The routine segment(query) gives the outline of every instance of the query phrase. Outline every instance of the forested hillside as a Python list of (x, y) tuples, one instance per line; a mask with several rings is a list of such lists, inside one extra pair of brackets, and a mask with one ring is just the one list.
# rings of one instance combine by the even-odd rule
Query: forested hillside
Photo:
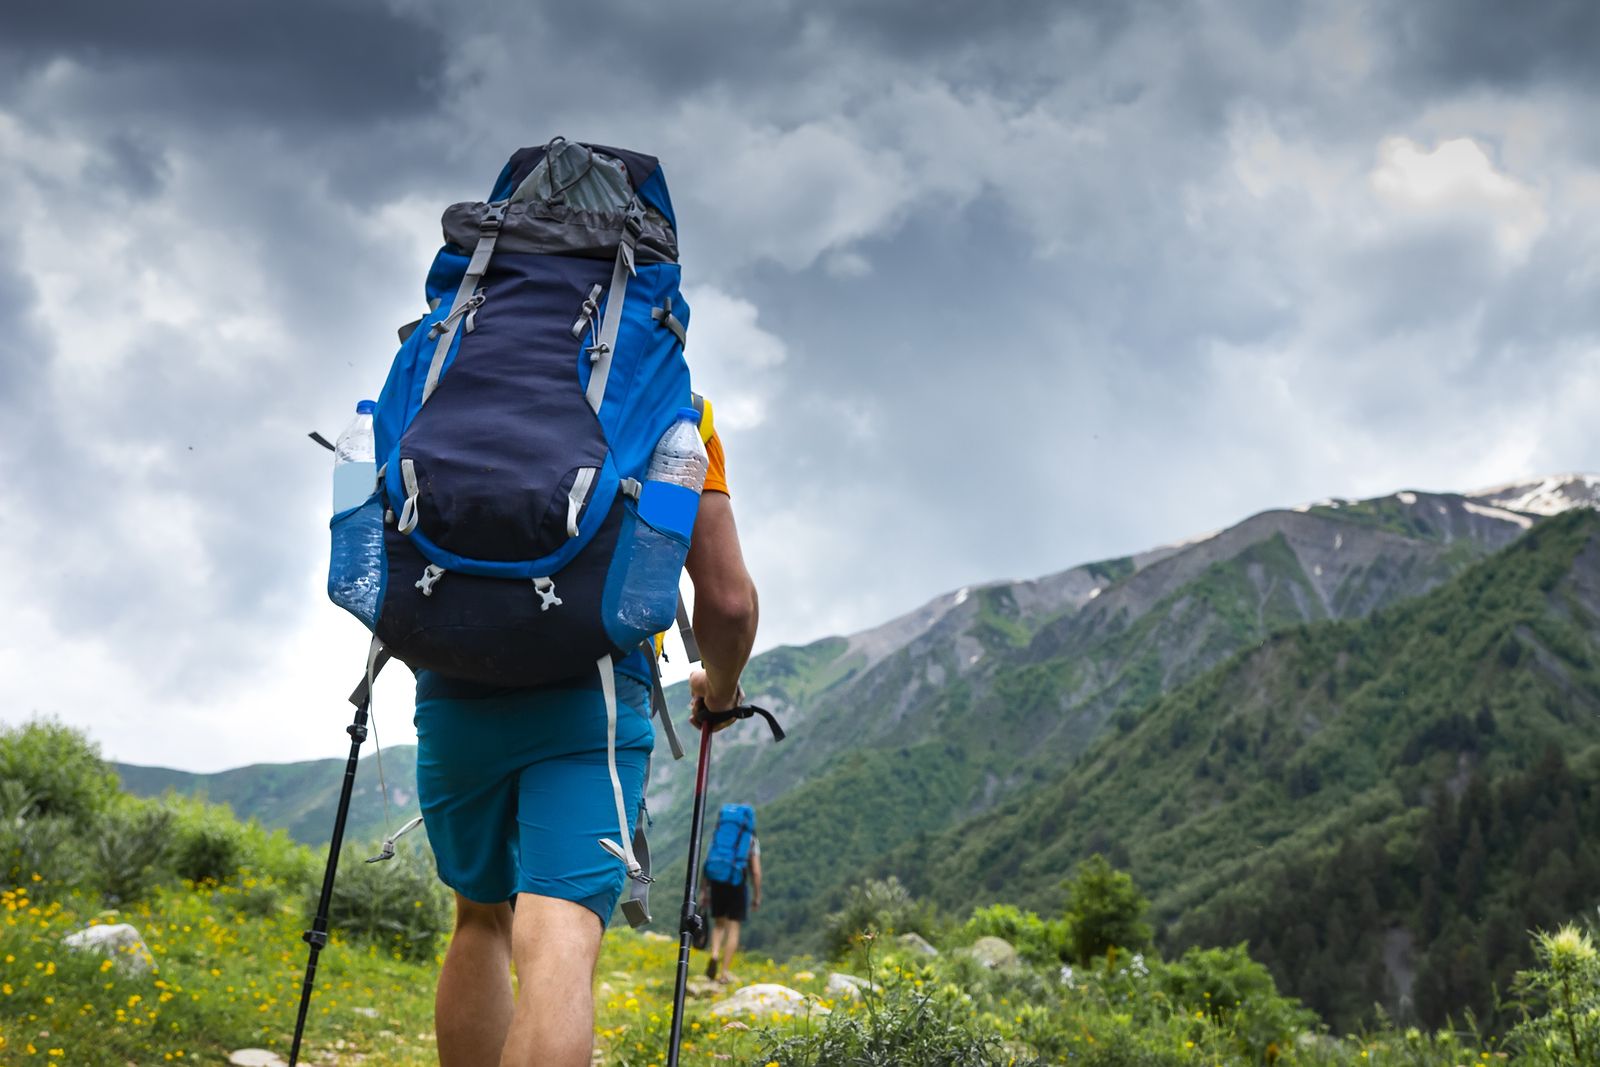
[[(1267, 512), (1193, 543), (1080, 568), (1037, 582), (999, 584), (960, 591), (875, 632), (767, 654), (752, 664), (747, 687), (757, 700), (788, 714), (795, 741), (775, 747), (753, 730), (721, 735), (712, 784), (718, 798), (752, 801), (760, 808), (772, 886), (763, 920), (750, 930), (754, 943), (782, 951), (813, 946), (821, 917), (838, 904), (851, 880), (881, 855), (990, 809), (1015, 794), (1059, 777), (1105, 730), (1130, 730), (1151, 702), (1284, 628), (1324, 619), (1356, 618), (1425, 593), (1521, 535), (1537, 518), (1485, 505), (1460, 495), (1405, 492), (1384, 498)], [(688, 779), (661, 759), (652, 799), (669, 857), (683, 848), (682, 793), (660, 788)], [(866, 835), (819, 818), (817, 812), (871, 812)]]
[(1245, 940), (1286, 986), (1340, 1025), (1350, 1025), (1376, 1002), (1434, 1025), (1465, 1006), (1485, 1018), (1494, 1011), (1492, 990), (1527, 962), (1521, 932), (1594, 905), (1600, 883), (1600, 841), (1582, 831), (1600, 817), (1600, 516), (1585, 510), (1548, 520), (1504, 551), (1436, 591), (1365, 620), (1294, 626), (1128, 719), (1078, 767), (951, 831), (918, 839), (883, 864), (916, 890), (952, 908), (999, 897), (1046, 909), (1060, 905), (1059, 882), (1077, 860), (1101, 850), (1152, 890), (1166, 947)]
[[(137, 796), (157, 797), (169, 791), (227, 805), (243, 818), (254, 818), (265, 825), (286, 830), (295, 840), (313, 846), (329, 842), (346, 765), (344, 757), (287, 764), (258, 764), (211, 774), (202, 774), (117, 763), (110, 764), (125, 790)], [(416, 794), (415, 745), (384, 747), (380, 762), (371, 740), (367, 741), (355, 781), (346, 836), (350, 841), (367, 842), (382, 838), (418, 813)], [(386, 813), (381, 783), (387, 786), (389, 805)]]

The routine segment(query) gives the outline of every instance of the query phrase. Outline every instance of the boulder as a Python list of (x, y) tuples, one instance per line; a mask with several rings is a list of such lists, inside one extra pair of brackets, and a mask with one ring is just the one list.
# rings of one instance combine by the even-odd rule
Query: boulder
[(903, 947), (919, 954), (930, 956), (939, 956), (939, 951), (919, 934), (913, 932), (899, 935), (897, 942)]
[(1013, 971), (1020, 965), (1019, 953), (1007, 940), (992, 936), (980, 937), (973, 945), (962, 951), (990, 970)]
[(261, 1049), (250, 1048), (233, 1051), (229, 1056), (228, 1063), (237, 1067), (286, 1067), (286, 1061), (277, 1053)]
[(839, 972), (829, 973), (826, 985), (826, 995), (842, 999), (857, 1000), (865, 991), (876, 991), (876, 987), (865, 979)]
[(693, 976), (688, 979), (686, 986), (687, 996), (698, 999), (714, 996), (719, 992), (721, 987), (713, 980), (700, 976)]
[(727, 999), (716, 1004), (710, 1010), (710, 1015), (719, 1018), (750, 1017), (764, 1018), (782, 1014), (805, 1015), (826, 1015), (831, 1013), (828, 1009), (812, 1002), (811, 998), (791, 988), (774, 983), (759, 983), (740, 988)]
[(91, 952), (111, 958), (124, 974), (136, 976), (146, 974), (155, 968), (154, 958), (138, 930), (129, 923), (92, 926), (64, 938), (62, 943), (67, 948), (76, 951)]

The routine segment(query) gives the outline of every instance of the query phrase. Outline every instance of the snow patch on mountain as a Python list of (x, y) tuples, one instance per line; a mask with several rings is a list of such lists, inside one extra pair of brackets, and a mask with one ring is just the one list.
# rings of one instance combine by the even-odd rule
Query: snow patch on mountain
[(1469, 499), (1511, 511), (1544, 516), (1557, 515), (1580, 507), (1600, 508), (1600, 474), (1567, 473), (1510, 483), (1465, 494)]
[(1525, 530), (1531, 528), (1534, 520), (1530, 516), (1495, 507), (1479, 504), (1469, 499), (1463, 501), (1462, 507), (1469, 512), (1484, 517), (1507, 521), (1517, 525)]

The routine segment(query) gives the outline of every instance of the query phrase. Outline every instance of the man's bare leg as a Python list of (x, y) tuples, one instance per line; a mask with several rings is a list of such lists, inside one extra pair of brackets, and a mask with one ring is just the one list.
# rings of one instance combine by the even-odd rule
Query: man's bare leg
[(719, 929), (725, 929), (720, 955), (719, 975), (724, 982), (730, 980), (731, 966), (739, 945), (741, 922), (726, 919), (719, 921)]
[(512, 1018), (513, 1004), (510, 970), (512, 959), (512, 913), (508, 903), (489, 905), (476, 903), (457, 895), (455, 931), (446, 953), (436, 994), (436, 1034), (441, 1067), (471, 1067), (498, 1062)]
[[(511, 937), (519, 990), (508, 1036), (498, 1060), (502, 1067), (588, 1067), (591, 1061), (594, 1016), (593, 985), (603, 929), (592, 910), (574, 902), (529, 894), (519, 894)], [(496, 1062), (492, 1056), (481, 1063)]]

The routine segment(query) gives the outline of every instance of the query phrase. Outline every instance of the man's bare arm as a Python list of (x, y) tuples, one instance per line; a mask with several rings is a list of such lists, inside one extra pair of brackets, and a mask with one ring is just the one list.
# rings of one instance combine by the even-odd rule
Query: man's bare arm
[(762, 895), (762, 874), (759, 851), (753, 851), (750, 860), (749, 870), (751, 882), (752, 898), (752, 907), (759, 908)]
[(707, 491), (702, 496), (686, 566), (694, 587), (693, 627), (702, 656), (704, 672), (691, 676), (691, 689), (705, 700), (706, 706), (715, 712), (735, 705), (739, 678), (753, 647), (758, 621), (757, 591), (744, 563), (730, 500), (726, 493)]

